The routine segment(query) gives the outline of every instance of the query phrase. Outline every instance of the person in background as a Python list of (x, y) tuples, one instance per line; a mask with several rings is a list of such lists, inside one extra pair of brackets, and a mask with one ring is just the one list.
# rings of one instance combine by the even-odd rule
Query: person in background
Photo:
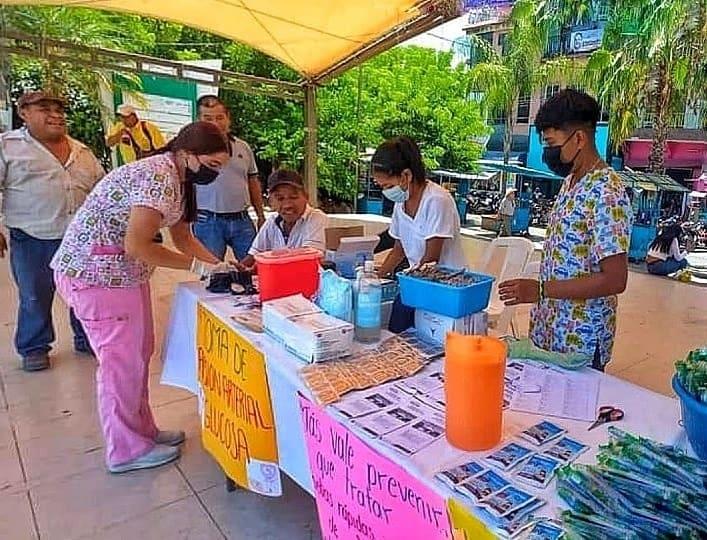
[(508, 305), (534, 303), (530, 317), (530, 337), (535, 345), (548, 351), (584, 353), (592, 362), (592, 367), (603, 371), (611, 356), (616, 328), (617, 295), (625, 290), (628, 276), (628, 252), (632, 213), (626, 190), (619, 177), (600, 157), (595, 146), (595, 133), (600, 111), (596, 100), (583, 92), (566, 89), (549, 98), (536, 114), (535, 127), (544, 140), (543, 160), (552, 171), (565, 179), (549, 217), (539, 279), (512, 279), (499, 285), (500, 298)]
[(140, 120), (134, 107), (127, 104), (122, 104), (117, 109), (117, 113), (120, 119), (113, 127), (106, 140), (107, 147), (118, 146), (119, 153), (123, 164), (131, 163), (135, 161), (152, 155), (165, 144), (164, 137), (158, 126), (151, 122), (144, 120)]
[[(412, 268), (427, 263), (434, 263), (453, 268), (465, 268), (467, 264), (461, 247), (460, 220), (455, 202), (450, 193), (435, 183), (428, 181), (420, 150), (415, 142), (404, 136), (387, 140), (379, 146), (372, 157), (371, 166), (374, 179), (381, 188), (384, 196), (395, 203), (389, 233), (395, 242), (379, 271), (380, 277), (388, 277), (406, 256)], [(404, 307), (398, 297), (394, 303), (389, 327), (392, 332), (399, 333), (412, 326), (414, 319), (414, 310)]]
[(671, 225), (662, 230), (650, 245), (647, 255), (646, 260), (648, 272), (655, 275), (666, 276), (687, 268), (687, 253), (680, 250), (679, 242), (683, 234), (682, 227), (677, 225)]
[(265, 221), (262, 192), (256, 161), (253, 152), (246, 142), (230, 134), (231, 123), (229, 110), (217, 96), (208, 95), (200, 98), (197, 103), (198, 112), (200, 120), (214, 123), (230, 140), (231, 158), (215, 182), (207, 186), (198, 186), (197, 191), (198, 218), (194, 226), (194, 233), (211, 252), (219, 258), (223, 258), (227, 247), (231, 247), (234, 254), (239, 260), (246, 256), (256, 234), (256, 229), (249, 215), (250, 205), (254, 207), (258, 219), (257, 228), (261, 228)]
[(512, 236), (512, 222), (516, 207), (515, 199), (517, 190), (514, 188), (508, 188), (503, 199), (501, 200), (498, 213), (501, 220), (498, 236)]
[[(55, 339), (52, 312), (55, 285), (49, 263), (59, 246), (68, 224), (95, 184), (104, 174), (103, 168), (89, 148), (67, 135), (64, 99), (42, 91), (25, 93), (17, 102), (19, 115), (25, 123), (24, 128), (0, 134), (0, 194), (2, 198), (2, 214), (11, 239), (9, 249), (11, 271), (19, 292), (19, 304), (15, 340), (15, 347), (22, 359), (22, 368), (26, 371), (39, 371), (50, 367), (49, 352)], [(75, 352), (93, 354), (81, 324), (70, 309), (70, 322), (74, 336)], [(0, 231), (0, 257), (4, 257), (8, 248), (5, 236)]]
[(298, 248), (307, 247), (316, 249), (324, 255), (325, 249), (325, 231), (328, 219), (326, 215), (320, 210), (312, 208), (309, 204), (302, 177), (296, 171), (285, 169), (279, 169), (271, 174), (268, 179), (268, 191), (272, 206), (278, 213), (269, 217), (256, 235), (248, 254), (241, 262), (242, 267), (251, 268), (255, 262), (254, 255), (267, 251), (285, 248)]
[[(97, 379), (97, 401), (105, 442), (107, 468), (114, 473), (154, 467), (170, 462), (179, 456), (178, 445), (185, 439), (182, 431), (158, 431), (149, 405), (148, 390), (149, 362), (154, 350), (153, 320), (149, 280), (156, 266), (190, 271), (202, 278), (230, 269), (192, 236), (191, 225), (196, 216), (194, 186), (213, 182), (229, 158), (227, 141), (216, 127), (208, 123), (198, 122), (185, 127), (156, 155), (115, 169), (98, 184), (74, 218), (51, 264), (59, 291), (84, 325), (98, 360)], [(160, 227), (168, 227), (176, 251), (153, 242), (153, 237)]]

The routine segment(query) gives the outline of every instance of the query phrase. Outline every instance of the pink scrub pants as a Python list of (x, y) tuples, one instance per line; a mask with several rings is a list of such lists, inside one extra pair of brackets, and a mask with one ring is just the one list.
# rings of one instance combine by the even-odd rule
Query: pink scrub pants
[(153, 448), (157, 430), (149, 404), (148, 393), (149, 362), (154, 350), (154, 336), (149, 282), (137, 287), (121, 288), (109, 288), (89, 286), (78, 279), (56, 272), (55, 278), (58, 291), (82, 323), (98, 361), (96, 376), (99, 414), (106, 446), (106, 461), (109, 466), (125, 463), (145, 454)]

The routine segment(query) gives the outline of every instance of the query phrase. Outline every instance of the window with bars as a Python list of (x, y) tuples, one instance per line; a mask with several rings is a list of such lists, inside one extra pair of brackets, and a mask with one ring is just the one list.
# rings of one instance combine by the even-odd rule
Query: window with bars
[(556, 85), (547, 85), (545, 88), (544, 92), (543, 101), (547, 100), (548, 99), (552, 96), (560, 91), (560, 85), (558, 84)]
[(519, 97), (517, 105), (516, 117), (517, 123), (523, 124), (527, 124), (529, 122), (530, 114), (530, 106), (531, 96), (528, 94), (524, 94)]

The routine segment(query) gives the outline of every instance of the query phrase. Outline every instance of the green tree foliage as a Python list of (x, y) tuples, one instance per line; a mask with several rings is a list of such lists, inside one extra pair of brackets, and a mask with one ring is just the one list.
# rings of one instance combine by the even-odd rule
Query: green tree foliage
[[(74, 137), (89, 145), (105, 166), (110, 164), (110, 154), (105, 145), (101, 116), (102, 112), (99, 91), (99, 84), (113, 84), (110, 74), (78, 65), (54, 61), (15, 56), (11, 65), (11, 95), (15, 100), (25, 91), (42, 88), (66, 97), (69, 107), (67, 118), (70, 132)], [(85, 9), (36, 7), (0, 7), (0, 22), (3, 32), (10, 31), (63, 40), (84, 45), (129, 50), (130, 39), (147, 40), (149, 36), (137, 17), (123, 16)], [(134, 77), (123, 77), (124, 87), (135, 88), (137, 84)]]
[[(403, 134), (411, 136), (421, 144), (427, 164), (431, 167), (470, 170), (483, 151), (477, 139), (487, 132), (478, 104), (468, 99), (468, 82), (465, 67), (451, 67), (452, 55), (417, 47), (399, 47), (380, 55), (318, 89), (319, 184), (327, 194), (351, 201), (356, 193), (355, 173), (359, 150), (376, 146), (387, 137)], [(91, 10), (70, 8), (3, 7), (3, 13), (11, 29), (84, 44), (118, 49), (174, 60), (222, 58), (223, 69), (283, 80), (298, 81), (299, 75), (283, 64), (249, 47), (194, 29), (163, 21)], [(301, 103), (225, 90), (220, 94), (231, 110), (233, 131), (252, 145), (258, 157), (274, 166), (301, 168), (303, 159), (303, 112)], [(92, 113), (98, 121), (97, 77), (104, 76), (86, 69), (13, 58), (14, 78), (25, 86), (54, 85), (65, 94), (77, 93), (94, 108), (71, 112), (69, 116), (74, 135), (103, 150), (101, 124), (90, 119)]]
[(671, 115), (683, 112), (686, 104), (693, 105), (707, 97), (707, 1), (699, 0), (610, 0), (610, 15), (601, 48), (592, 55), (587, 65), (586, 75), (587, 83), (610, 108), (610, 129), (617, 146), (638, 128), (642, 116), (647, 113), (654, 118), (654, 128), (649, 167), (653, 172), (663, 172), (667, 138)]
[[(476, 140), (487, 132), (478, 104), (468, 99), (468, 83), (464, 67), (451, 67), (452, 54), (436, 52), (425, 48), (409, 46), (392, 49), (370, 60), (357, 69), (347, 72), (319, 91), (320, 176), (323, 187), (333, 194), (350, 198), (355, 192), (355, 179), (356, 143), (361, 149), (377, 146), (383, 139), (406, 133), (420, 144), (427, 166), (470, 171), (483, 150)], [(360, 76), (360, 106), (358, 101)]]

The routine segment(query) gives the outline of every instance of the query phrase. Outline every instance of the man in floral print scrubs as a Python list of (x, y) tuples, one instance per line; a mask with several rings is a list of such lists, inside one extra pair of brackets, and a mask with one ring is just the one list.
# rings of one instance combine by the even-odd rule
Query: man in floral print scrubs
[(566, 177), (549, 218), (539, 280), (516, 279), (501, 283), (499, 290), (501, 298), (508, 305), (534, 303), (530, 319), (530, 336), (535, 345), (549, 351), (583, 353), (593, 359), (591, 366), (602, 371), (611, 358), (616, 326), (617, 295), (625, 290), (628, 272), (627, 256), (631, 224), (631, 206), (624, 186), (619, 178), (599, 156), (594, 141), (595, 131), (600, 112), (598, 104), (590, 95), (568, 88), (552, 96), (541, 108), (536, 116), (535, 125), (544, 142), (543, 160), (554, 173)]

